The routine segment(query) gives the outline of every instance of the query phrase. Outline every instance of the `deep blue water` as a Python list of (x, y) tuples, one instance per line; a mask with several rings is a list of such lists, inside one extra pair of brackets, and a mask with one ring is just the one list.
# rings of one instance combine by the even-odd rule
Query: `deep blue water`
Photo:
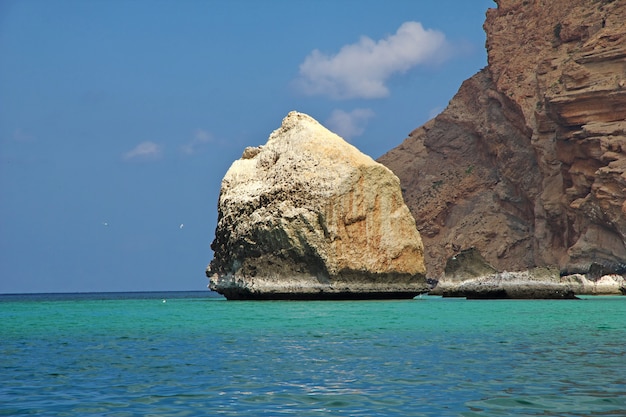
[(323, 416), (626, 416), (626, 297), (591, 297), (580, 300), (469, 300), (426, 297), (405, 301), (235, 302), (196, 293), (130, 293), (0, 296), (0, 415), (75, 416)]

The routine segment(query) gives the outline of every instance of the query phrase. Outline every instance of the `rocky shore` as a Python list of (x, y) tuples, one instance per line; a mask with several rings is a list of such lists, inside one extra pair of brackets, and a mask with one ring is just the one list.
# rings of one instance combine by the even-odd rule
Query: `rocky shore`
[(443, 277), (431, 291), (430, 295), (440, 295), (446, 297), (464, 297), (470, 299), (575, 299), (577, 295), (621, 295), (626, 294), (626, 282), (622, 276), (613, 274), (594, 277), (578, 274), (561, 276), (558, 267), (539, 267), (524, 271), (510, 272), (505, 271), (499, 272), (485, 260), (474, 247), (461, 252), (448, 260)]
[(529, 271), (496, 273), (492, 275), (468, 279), (461, 282), (451, 283), (444, 280), (439, 281), (437, 285), (429, 294), (434, 295), (440, 295), (444, 297), (463, 297), (469, 299), (573, 299), (580, 295), (626, 295), (626, 283), (623, 277), (619, 275), (610, 275), (604, 276), (597, 280), (591, 280), (580, 274), (559, 277), (558, 270), (547, 276), (542, 276), (544, 271), (534, 269)]

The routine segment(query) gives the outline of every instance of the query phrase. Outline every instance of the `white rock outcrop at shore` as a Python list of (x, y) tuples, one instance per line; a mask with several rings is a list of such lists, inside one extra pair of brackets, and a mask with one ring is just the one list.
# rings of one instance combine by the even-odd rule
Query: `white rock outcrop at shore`
[(373, 160), (305, 114), (291, 112), (271, 135), (265, 145), (244, 150), (242, 158), (233, 163), (223, 179), (218, 206), (218, 224), (212, 246), (214, 257), (207, 269), (209, 288), (231, 299), (322, 299), (345, 298), (408, 298), (429, 291), (430, 285), (426, 282), (422, 240), (416, 228), (414, 219), (403, 201), (398, 178), (387, 168)]
[(430, 294), (448, 297), (464, 297), (470, 299), (572, 299), (579, 295), (620, 295), (626, 293), (626, 283), (623, 277), (615, 274), (592, 277), (580, 274), (576, 274), (561, 276), (558, 267), (538, 267), (523, 271), (507, 272), (498, 272), (486, 262), (479, 252), (474, 248), (470, 248), (459, 253), (448, 260), (444, 275)]

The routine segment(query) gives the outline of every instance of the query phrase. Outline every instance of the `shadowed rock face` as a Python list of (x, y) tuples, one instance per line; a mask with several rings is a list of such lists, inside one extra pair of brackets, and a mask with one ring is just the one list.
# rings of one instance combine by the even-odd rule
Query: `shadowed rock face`
[(404, 196), (424, 241), (428, 277), (443, 278), (447, 259), (468, 248), (476, 248), (497, 271), (522, 271), (545, 266), (556, 267), (560, 276), (583, 274), (592, 279), (626, 272), (626, 44), (626, 1), (553, 0), (497, 0), (498, 7), (488, 11), (485, 26), (489, 65), (463, 84), (444, 112), (412, 133), (402, 144), (378, 159), (400, 177)]
[(398, 178), (387, 168), (368, 157), (305, 114), (292, 112), (284, 119), (281, 127), (273, 132), (265, 146), (245, 149), (241, 159), (234, 162), (223, 179), (218, 208), (218, 222), (215, 239), (211, 246), (214, 251), (214, 258), (207, 269), (211, 289), (221, 293), (230, 299), (293, 299), (408, 298), (431, 289), (426, 282), (422, 242), (414, 221), (402, 198)]

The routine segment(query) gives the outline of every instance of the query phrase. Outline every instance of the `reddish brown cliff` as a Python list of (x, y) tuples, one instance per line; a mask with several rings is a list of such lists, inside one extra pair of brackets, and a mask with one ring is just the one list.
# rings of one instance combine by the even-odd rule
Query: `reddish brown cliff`
[(428, 276), (438, 278), (443, 272), (447, 259), (464, 249), (476, 248), (496, 270), (519, 271), (539, 266), (558, 266), (562, 274), (583, 273), (597, 275), (626, 272), (626, 11), (626, 2), (602, 0), (498, 0), (496, 8), (488, 10), (485, 25), (489, 65), (463, 84), (444, 112), (412, 133), (401, 145), (381, 157), (379, 161), (391, 168), (401, 180), (405, 200), (415, 218), (424, 243)]

